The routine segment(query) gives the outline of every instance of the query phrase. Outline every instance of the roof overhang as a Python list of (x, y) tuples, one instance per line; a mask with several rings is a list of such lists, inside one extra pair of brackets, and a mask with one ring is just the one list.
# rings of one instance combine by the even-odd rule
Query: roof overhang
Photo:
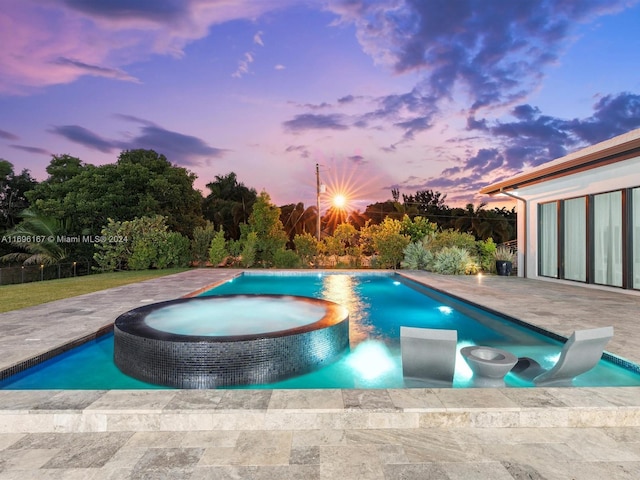
[(510, 179), (487, 186), (479, 190), (480, 194), (494, 195), (507, 191), (558, 178), (580, 172), (589, 170), (640, 156), (640, 128), (628, 133), (591, 146), (547, 163), (528, 172), (515, 176)]

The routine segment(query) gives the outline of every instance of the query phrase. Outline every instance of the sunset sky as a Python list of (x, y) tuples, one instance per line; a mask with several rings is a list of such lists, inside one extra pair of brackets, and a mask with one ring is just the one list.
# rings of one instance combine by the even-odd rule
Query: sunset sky
[(233, 170), (246, 186), (267, 191), (277, 205), (301, 201), (308, 205), (315, 204), (315, 163), (321, 164), (321, 178), (333, 194), (344, 184), (351, 195), (351, 206), (362, 209), (371, 202), (389, 199), (394, 186), (407, 195), (426, 188), (446, 193), (449, 206), (489, 200), (476, 194), (482, 186), (583, 147), (640, 127), (640, 1), (634, 0), (17, 0), (0, 0), (0, 157), (13, 163), (17, 171), (27, 168), (41, 181), (52, 154), (69, 154), (96, 165), (115, 161), (122, 149), (151, 148), (198, 175), (196, 186), (207, 195), (206, 183)]

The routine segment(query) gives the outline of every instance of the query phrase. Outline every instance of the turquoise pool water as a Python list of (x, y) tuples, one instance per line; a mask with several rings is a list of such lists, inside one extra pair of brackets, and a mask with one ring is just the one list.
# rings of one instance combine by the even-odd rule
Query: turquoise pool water
[[(400, 360), (399, 326), (453, 329), (458, 330), (458, 350), (469, 345), (485, 345), (507, 350), (518, 356), (533, 357), (546, 367), (553, 366), (563, 344), (540, 333), (527, 329), (508, 320), (404, 281), (395, 275), (347, 274), (316, 274), (276, 275), (251, 272), (219, 286), (201, 295), (252, 294), (286, 294), (321, 298), (344, 305), (350, 311), (350, 349), (336, 362), (314, 372), (276, 383), (246, 387), (294, 389), (317, 388), (405, 388)], [(109, 334), (0, 382), (0, 389), (121, 389), (162, 388), (138, 381), (121, 373), (113, 364), (113, 337)], [(575, 379), (575, 386), (640, 386), (640, 375), (607, 361), (601, 361), (593, 370)], [(453, 387), (472, 387), (471, 372), (463, 358), (458, 353)], [(505, 379), (507, 386), (516, 387), (532, 386), (509, 374)]]

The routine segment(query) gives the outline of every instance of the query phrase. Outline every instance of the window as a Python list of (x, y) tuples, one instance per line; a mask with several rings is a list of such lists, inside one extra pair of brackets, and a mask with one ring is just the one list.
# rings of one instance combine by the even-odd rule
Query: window
[(587, 261), (587, 229), (586, 206), (586, 198), (583, 197), (564, 201), (564, 246), (563, 250), (564, 260), (564, 279), (580, 281), (587, 281), (586, 269)]
[(598, 284), (617, 286), (623, 286), (622, 219), (622, 191), (594, 195), (593, 210), (594, 282)]
[(539, 210), (539, 242), (540, 248), (539, 265), (540, 275), (545, 276), (554, 277), (558, 277), (558, 241), (557, 202), (550, 202), (552, 203), (541, 204)]

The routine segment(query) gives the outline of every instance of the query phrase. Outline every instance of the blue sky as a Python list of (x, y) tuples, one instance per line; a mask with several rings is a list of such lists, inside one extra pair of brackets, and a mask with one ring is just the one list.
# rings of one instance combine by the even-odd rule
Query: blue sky
[(315, 163), (321, 164), (321, 177), (331, 193), (346, 188), (356, 209), (390, 197), (391, 187), (408, 194), (428, 188), (446, 193), (448, 204), (487, 201), (476, 193), (483, 186), (582, 147), (640, 127), (640, 2), (634, 0), (127, 0), (0, 0), (0, 156), (42, 180), (52, 154), (70, 154), (92, 164), (114, 162), (122, 149), (152, 148), (199, 175), (195, 185), (207, 194), (206, 183), (233, 170), (245, 185), (267, 191), (277, 205), (299, 201), (315, 204)]

